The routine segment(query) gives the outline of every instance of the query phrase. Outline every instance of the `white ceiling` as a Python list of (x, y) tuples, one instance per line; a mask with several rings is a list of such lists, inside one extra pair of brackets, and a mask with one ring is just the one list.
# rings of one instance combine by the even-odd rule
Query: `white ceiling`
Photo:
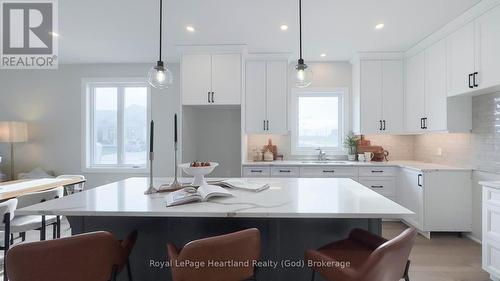
[[(304, 55), (306, 60), (349, 60), (355, 51), (404, 51), (444, 25), (480, 1), (481, 0), (303, 0)], [(168, 62), (179, 60), (175, 45), (182, 44), (247, 44), (249, 52), (290, 52), (295, 55), (298, 50), (297, 0), (164, 0), (164, 44)], [(59, 2), (60, 63), (100, 63), (151, 62), (156, 60), (158, 44), (158, 0), (87, 0), (83, 1), (63, 0)], [(185, 29), (186, 25), (193, 25), (196, 29), (196, 33), (188, 33)], [(373, 29), (378, 22), (384, 22), (385, 28), (379, 31)], [(281, 24), (289, 25), (288, 31), (284, 32), (279, 29)], [(320, 53), (326, 53), (328, 57), (320, 58)]]

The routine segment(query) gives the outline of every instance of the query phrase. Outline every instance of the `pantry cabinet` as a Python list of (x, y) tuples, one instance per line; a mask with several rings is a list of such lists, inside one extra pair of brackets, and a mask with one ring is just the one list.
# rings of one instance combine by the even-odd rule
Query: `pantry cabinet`
[(245, 131), (249, 134), (285, 134), (288, 132), (287, 121), (287, 61), (283, 60), (250, 60), (246, 62), (245, 81), (245, 112), (246, 118)]
[(182, 56), (181, 65), (181, 77), (182, 105), (237, 105), (241, 104), (241, 87), (242, 83), (241, 54), (187, 54)]
[(404, 128), (403, 117), (404, 100), (403, 69), (403, 64), (402, 60), (361, 60), (354, 63), (353, 68), (354, 81), (353, 90), (353, 103), (354, 107), (353, 126), (355, 133), (362, 134), (387, 133), (402, 133)]

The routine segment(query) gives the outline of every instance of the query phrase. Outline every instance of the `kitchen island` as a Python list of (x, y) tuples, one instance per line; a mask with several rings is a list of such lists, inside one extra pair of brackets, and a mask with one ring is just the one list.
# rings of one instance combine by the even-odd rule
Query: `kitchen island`
[[(102, 230), (109, 231), (121, 238), (136, 228), (139, 232), (139, 238), (131, 257), (132, 269), (135, 276), (140, 276), (139, 280), (171, 280), (169, 269), (163, 266), (166, 259), (166, 243), (171, 242), (180, 247), (192, 240), (226, 233), (246, 228), (255, 227), (261, 231), (262, 239), (262, 256), (263, 266), (259, 271), (259, 280), (308, 280), (310, 272), (300, 264), (306, 249), (316, 248), (332, 241), (346, 237), (350, 230), (357, 227), (380, 235), (382, 219), (398, 219), (412, 212), (364, 186), (350, 179), (320, 178), (293, 178), (251, 179), (251, 181), (270, 185), (270, 188), (261, 192), (252, 192), (240, 190), (231, 190), (234, 196), (225, 198), (213, 198), (208, 202), (196, 203), (166, 208), (165, 194), (143, 195), (148, 186), (148, 178), (130, 178), (59, 199), (35, 205), (16, 211), (19, 215), (38, 214), (67, 216), (74, 234)], [(155, 179), (155, 187), (167, 182), (171, 179)]]

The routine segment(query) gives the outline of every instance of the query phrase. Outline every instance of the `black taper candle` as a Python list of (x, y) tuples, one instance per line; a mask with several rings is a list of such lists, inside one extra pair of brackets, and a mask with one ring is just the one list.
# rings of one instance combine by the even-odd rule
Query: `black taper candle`
[(155, 121), (151, 120), (150, 129), (150, 152), (153, 152), (154, 138), (154, 122)]
[(178, 134), (177, 130), (178, 132), (177, 123), (177, 114), (175, 114), (174, 117), (174, 142), (176, 142), (177, 144), (178, 140)]

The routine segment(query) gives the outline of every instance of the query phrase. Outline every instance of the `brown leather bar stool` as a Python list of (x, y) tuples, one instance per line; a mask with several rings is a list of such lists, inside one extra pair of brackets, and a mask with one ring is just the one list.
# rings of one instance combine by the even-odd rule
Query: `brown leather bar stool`
[[(254, 262), (260, 258), (261, 248), (260, 233), (258, 229), (253, 228), (233, 233), (194, 241), (185, 245), (183, 249), (179, 252), (175, 246), (171, 244), (166, 245), (169, 258), (172, 263), (171, 268), (173, 281), (239, 281), (251, 279), (256, 280)], [(209, 262), (231, 262), (233, 260), (234, 264), (229, 266), (217, 266)], [(180, 266), (186, 262), (195, 262), (203, 265), (198, 267), (189, 265), (185, 266)]]
[(118, 265), (117, 272), (120, 273), (123, 269), (125, 266), (127, 270), (128, 281), (132, 281), (132, 275), (129, 257), (132, 251), (137, 239), (138, 233), (137, 231), (133, 231), (123, 240), (119, 241), (122, 249), (120, 257), (120, 262)]
[[(409, 257), (417, 232), (414, 228), (409, 228), (393, 239), (388, 241), (381, 237), (360, 229), (356, 229), (352, 231), (347, 239), (332, 243), (322, 247), (317, 250), (307, 250), (305, 254), (305, 261), (307, 266), (312, 268), (313, 271), (312, 280), (314, 280), (316, 271), (328, 281), (398, 281), (403, 278), (408, 281)], [(346, 266), (348, 261), (350, 266)]]
[(10, 281), (69, 281), (101, 281), (116, 280), (116, 277), (119, 265), (122, 263), (124, 250), (121, 246), (119, 241), (111, 234), (107, 232), (95, 232), (70, 237), (53, 240), (21, 244), (10, 249), (7, 254), (6, 263), (6, 273)]

